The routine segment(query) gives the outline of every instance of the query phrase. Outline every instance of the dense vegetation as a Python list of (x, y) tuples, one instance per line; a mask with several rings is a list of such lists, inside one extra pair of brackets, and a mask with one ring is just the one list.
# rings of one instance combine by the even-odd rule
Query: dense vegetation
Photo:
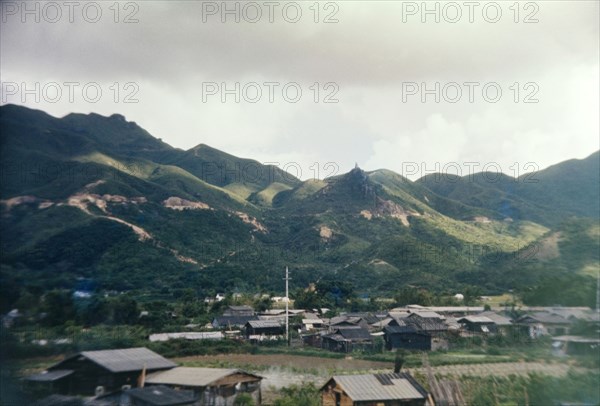
[[(44, 323), (61, 324), (73, 316), (78, 324), (110, 323), (122, 316), (111, 307), (119, 294), (136, 301), (143, 308), (156, 301), (179, 307), (183, 290), (191, 289), (194, 303), (219, 292), (282, 295), (282, 271), (288, 265), (292, 271), (292, 289), (297, 302), (307, 307), (377, 308), (376, 297), (396, 297), (397, 302), (445, 303), (455, 293), (495, 294), (511, 290), (529, 304), (594, 305), (593, 289), (599, 266), (600, 227), (598, 223), (598, 153), (582, 161), (568, 161), (536, 174), (537, 184), (503, 177), (491, 183), (482, 175), (473, 179), (427, 178), (415, 183), (385, 169), (367, 173), (359, 169), (331, 178), (303, 182), (282, 171), (251, 160), (238, 158), (204, 145), (185, 151), (174, 149), (118, 115), (109, 116), (73, 114), (58, 119), (37, 111), (10, 105), (0, 107), (2, 178), (0, 193), (2, 200), (0, 255), (0, 312), (18, 308), (33, 318), (37, 312), (48, 314)], [(53, 301), (64, 300), (76, 290), (94, 296), (95, 303), (82, 305), (79, 299), (65, 317), (52, 315)], [(175, 210), (164, 205), (169, 196), (188, 200), (189, 204), (206, 204), (210, 208)], [(151, 238), (141, 239), (132, 227), (142, 228)], [(92, 196), (78, 206), (72, 199), (84, 195)], [(316, 291), (304, 291), (311, 283), (317, 285)], [(97, 317), (88, 321), (84, 308)]]
[(474, 406), (514, 404), (523, 405), (550, 405), (562, 403), (560, 404), (587, 404), (592, 405), (600, 403), (600, 395), (597, 384), (600, 378), (599, 373), (573, 373), (561, 378), (533, 374), (527, 377), (512, 377), (508, 378), (490, 377), (484, 378), (480, 377), (464, 378), (461, 382), (469, 404)]

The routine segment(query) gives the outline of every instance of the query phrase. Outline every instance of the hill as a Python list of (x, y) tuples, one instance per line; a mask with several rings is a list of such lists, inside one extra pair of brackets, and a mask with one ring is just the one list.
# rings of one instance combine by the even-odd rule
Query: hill
[[(588, 279), (598, 268), (597, 218), (592, 209), (597, 203), (597, 153), (584, 161), (568, 161), (538, 173), (540, 183), (533, 185), (505, 177), (491, 185), (479, 174), (472, 183), (460, 178), (455, 182), (433, 183), (427, 178), (414, 182), (388, 170), (366, 172), (357, 167), (346, 174), (321, 180), (301, 181), (275, 167), (233, 156), (203, 144), (186, 151), (171, 147), (120, 115), (73, 114), (60, 118), (19, 106), (0, 106), (2, 176), (0, 225), (5, 237), (0, 242), (3, 309), (14, 306), (23, 295), (41, 293), (54, 288), (130, 291), (143, 298), (174, 298), (190, 286), (201, 296), (221, 292), (281, 291), (281, 270), (290, 265), (297, 288), (327, 277), (353, 285), (360, 293), (388, 295), (408, 285), (449, 292), (475, 284), (491, 293), (518, 286), (534, 289), (547, 278), (540, 269), (551, 268), (553, 277), (576, 274)], [(521, 261), (524, 252), (534, 246), (544, 247), (533, 263)]]
[(539, 171), (523, 175), (516, 179), (503, 174), (477, 173), (471, 176), (458, 177), (452, 175), (430, 174), (416, 181), (437, 194), (470, 206), (487, 210), (497, 218), (525, 219), (548, 225), (557, 225), (571, 217), (585, 217), (597, 220), (600, 212), (600, 191), (598, 187), (600, 183), (600, 152), (596, 152), (581, 160), (568, 160)]

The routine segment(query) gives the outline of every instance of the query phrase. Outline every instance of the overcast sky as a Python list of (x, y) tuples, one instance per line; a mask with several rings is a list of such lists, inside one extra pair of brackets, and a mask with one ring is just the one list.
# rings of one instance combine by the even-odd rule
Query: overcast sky
[[(204, 143), (233, 154), (265, 162), (298, 163), (304, 179), (350, 169), (356, 162), (367, 171), (385, 167), (414, 179), (436, 169), (456, 173), (455, 163), (473, 166), (515, 174), (574, 158), (583, 158), (599, 149), (599, 10), (597, 1), (573, 1), (503, 2), (476, 2), (472, 9), (463, 2), (426, 2), (429, 14), (424, 13), (422, 2), (362, 1), (314, 2), (227, 2), (228, 15), (221, 2), (178, 1), (101, 2), (71, 6), (64, 2), (30, 2), (26, 11), (20, 2), (2, 2), (1, 54), (2, 103), (18, 103), (59, 116), (74, 112), (120, 113), (173, 146), (185, 149)], [(34, 89), (38, 82), (40, 100), (23, 88)], [(65, 82), (76, 82), (72, 100)], [(94, 102), (96, 87), (103, 92)]]

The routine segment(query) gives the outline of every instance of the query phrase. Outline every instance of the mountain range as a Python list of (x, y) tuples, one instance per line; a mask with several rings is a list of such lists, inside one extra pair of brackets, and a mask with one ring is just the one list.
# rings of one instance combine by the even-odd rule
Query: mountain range
[(172, 147), (121, 115), (72, 114), (59, 118), (17, 105), (0, 106), (2, 235), (0, 240), (3, 306), (9, 306), (21, 288), (40, 293), (52, 288), (131, 291), (150, 297), (161, 297), (191, 287), (204, 294), (226, 291), (231, 292), (281, 291), (282, 270), (289, 265), (297, 288), (326, 277), (345, 279), (366, 295), (387, 294), (409, 285), (450, 292), (473, 284), (490, 293), (538, 286), (550, 278), (595, 277), (599, 271), (600, 156), (598, 151), (583, 160), (569, 160), (518, 178), (480, 173), (467, 177), (431, 174), (413, 182), (389, 170), (364, 171), (356, 166), (351, 172), (321, 180), (302, 181), (279, 168), (237, 157), (202, 144), (186, 151)]

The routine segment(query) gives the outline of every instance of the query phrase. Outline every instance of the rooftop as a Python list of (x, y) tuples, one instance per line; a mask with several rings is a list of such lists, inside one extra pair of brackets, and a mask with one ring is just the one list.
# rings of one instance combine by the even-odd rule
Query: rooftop
[(46, 382), (58, 380), (71, 374), (74, 372), (73, 370), (61, 369), (50, 371), (46, 371), (26, 377), (25, 379), (29, 381)]
[(281, 323), (279, 321), (273, 320), (251, 320), (247, 322), (247, 325), (250, 325), (251, 328), (277, 328), (281, 327)]
[(252, 315), (244, 316), (227, 316), (219, 316), (215, 317), (214, 321), (220, 326), (230, 326), (228, 325), (237, 326), (241, 326), (245, 325), (248, 321), (252, 320), (256, 320), (259, 318), (256, 316), (250, 316)]
[(237, 305), (239, 306), (233, 305), (229, 305), (228, 308), (233, 311), (249, 311), (251, 312), (255, 310), (251, 307), (247, 305)]
[(323, 320), (316, 318), (309, 318), (307, 319), (302, 319), (302, 324), (322, 324), (324, 323)]
[(133, 398), (143, 401), (144, 404), (158, 406), (166, 406), (185, 405), (193, 403), (196, 399), (194, 395), (191, 391), (185, 391), (175, 390), (165, 386), (160, 385), (158, 386), (151, 386), (140, 388), (131, 389), (126, 391), (127, 395)]
[(457, 322), (461, 322), (465, 321), (476, 324), (485, 324), (494, 323), (494, 321), (488, 317), (484, 316), (466, 316), (464, 317), (458, 318)]
[(404, 373), (388, 373), (384, 374), (352, 375), (334, 376), (322, 389), (326, 388), (332, 380), (338, 384), (354, 402), (367, 402), (397, 400), (422, 399), (426, 398), (426, 393), (422, 387), (409, 375)]
[(256, 381), (263, 378), (237, 369), (209, 368), (183, 367), (178, 367), (170, 370), (158, 372), (148, 375), (145, 383), (152, 384), (177, 385), (191, 387), (204, 387), (209, 386), (214, 382), (231, 375), (236, 374), (243, 374), (248, 376), (249, 380)]
[(496, 325), (501, 326), (511, 325), (511, 319), (500, 314), (496, 313), (492, 311), (486, 311), (481, 313), (480, 313), (476, 316), (484, 316), (489, 318), (494, 321)]
[(532, 314), (528, 314), (520, 317), (517, 321), (522, 322), (527, 322), (528, 319), (537, 321), (541, 323), (552, 324), (571, 324), (571, 321), (561, 316), (554, 314), (546, 312), (537, 312)]
[(214, 332), (184, 332), (162, 333), (151, 334), (149, 337), (149, 341), (153, 342), (160, 341), (167, 341), (171, 339), (203, 340), (205, 339), (214, 340), (219, 340), (223, 338), (223, 333), (219, 331)]
[(389, 325), (384, 328), (385, 332), (389, 334), (396, 334), (413, 333), (417, 333), (417, 331), (415, 327), (411, 325), (399, 326), (389, 326)]
[(144, 367), (149, 370), (173, 368), (177, 366), (175, 363), (144, 347), (138, 348), (93, 351), (84, 351), (78, 354), (68, 358), (52, 367), (53, 370), (60, 369), (60, 365), (72, 359), (79, 357), (84, 357), (91, 361), (112, 372), (141, 371)]
[(337, 327), (334, 332), (342, 336), (346, 339), (353, 340), (370, 340), (371, 336), (368, 330), (363, 328), (359, 326), (347, 326), (343, 327)]
[(409, 305), (408, 308), (416, 310), (431, 311), (441, 313), (476, 313), (484, 311), (484, 306), (431, 306), (425, 307), (414, 305)]
[(440, 315), (440, 314), (433, 311), (417, 310), (419, 311), (412, 311), (412, 313), (410, 317), (414, 315), (416, 315), (422, 318), (435, 319), (440, 319), (440, 320), (444, 319), (444, 316)]
[(435, 318), (416, 318), (414, 317), (407, 320), (406, 324), (410, 324), (416, 326), (417, 330), (424, 331), (444, 331), (448, 330), (448, 326), (443, 322)]

